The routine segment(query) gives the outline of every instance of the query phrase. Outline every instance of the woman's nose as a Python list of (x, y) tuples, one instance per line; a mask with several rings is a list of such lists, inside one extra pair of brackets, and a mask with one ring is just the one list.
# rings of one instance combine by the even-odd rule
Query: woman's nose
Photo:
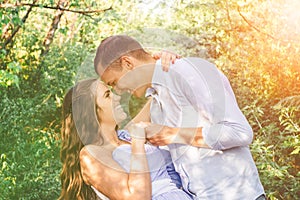
[(122, 95), (123, 91), (124, 92), (122, 88), (117, 84), (113, 87), (114, 93), (114, 94), (118, 95)]
[(116, 94), (113, 95), (113, 100), (116, 101), (120, 101), (121, 98), (122, 97)]

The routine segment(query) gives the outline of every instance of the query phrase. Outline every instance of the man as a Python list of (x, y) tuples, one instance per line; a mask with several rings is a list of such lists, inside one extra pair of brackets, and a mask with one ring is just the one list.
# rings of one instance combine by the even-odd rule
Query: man
[[(130, 37), (123, 35), (117, 35), (104, 39), (98, 48), (94, 62), (95, 70), (105, 83), (114, 87), (115, 91), (128, 91), (137, 97), (141, 96), (146, 92), (147, 96), (152, 97), (152, 102), (147, 104), (133, 121), (150, 121), (154, 124), (146, 129), (148, 139), (152, 144), (161, 146), (168, 145), (176, 170), (180, 174), (184, 190), (197, 199), (220, 200), (248, 200), (265, 199), (264, 190), (260, 182), (257, 170), (248, 146), (252, 141), (253, 133), (249, 124), (239, 108), (228, 80), (214, 65), (200, 58), (186, 58), (177, 60), (166, 74), (160, 66), (161, 61), (157, 61), (148, 54), (137, 41)], [(151, 119), (148, 119), (147, 111), (151, 111)]]

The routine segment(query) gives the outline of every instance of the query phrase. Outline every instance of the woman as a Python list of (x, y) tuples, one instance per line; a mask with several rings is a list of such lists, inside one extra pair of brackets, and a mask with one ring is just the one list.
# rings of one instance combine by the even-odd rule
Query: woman
[[(168, 157), (158, 148), (145, 144), (145, 134), (143, 124), (134, 125), (129, 128), (131, 135), (131, 141), (122, 140), (118, 138), (117, 129), (117, 123), (127, 117), (119, 103), (120, 98), (112, 93), (104, 84), (97, 79), (91, 79), (80, 82), (66, 94), (63, 106), (63, 119), (61, 160), (64, 166), (61, 173), (62, 190), (60, 198), (64, 200), (72, 199), (90, 199), (105, 198), (103, 195), (110, 199), (177, 199), (186, 200), (191, 199), (186, 193), (176, 187), (177, 180), (172, 179), (170, 174), (167, 170), (171, 171), (170, 166), (165, 162)], [(119, 135), (125, 135), (123, 130)]]

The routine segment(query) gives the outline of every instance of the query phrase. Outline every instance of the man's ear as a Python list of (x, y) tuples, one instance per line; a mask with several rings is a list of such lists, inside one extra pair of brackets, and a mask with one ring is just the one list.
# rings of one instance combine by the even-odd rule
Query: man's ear
[(132, 70), (134, 66), (133, 63), (133, 58), (129, 56), (122, 56), (121, 59), (121, 63), (122, 67), (128, 69), (128, 70)]

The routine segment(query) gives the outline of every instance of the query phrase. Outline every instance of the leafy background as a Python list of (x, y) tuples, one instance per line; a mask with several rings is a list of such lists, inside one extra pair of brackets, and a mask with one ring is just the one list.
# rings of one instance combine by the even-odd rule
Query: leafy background
[[(300, 147), (299, 137), (300, 127), (300, 65), (299, 61), (300, 41), (300, 4), (298, 0), (176, 0), (163, 1), (159, 0), (109, 0), (103, 1), (83, 0), (40, 0), (24, 1), (0, 0), (0, 31), (1, 35), (0, 54), (0, 137), (0, 199), (57, 199), (60, 192), (59, 174), (61, 166), (59, 158), (60, 144), (60, 120), (62, 100), (67, 89), (84, 76), (85, 69), (92, 69), (92, 57), (95, 49), (102, 39), (113, 34), (126, 33), (137, 38), (150, 50), (168, 49), (184, 56), (198, 56), (209, 60), (217, 65), (228, 77), (236, 94), (240, 107), (253, 128), (255, 135), (251, 150), (260, 174), (261, 179), (269, 199), (299, 199), (300, 195), (299, 173), (300, 163), (299, 155)], [(143, 101), (134, 98), (129, 109), (132, 114), (137, 113), (137, 108)]]

